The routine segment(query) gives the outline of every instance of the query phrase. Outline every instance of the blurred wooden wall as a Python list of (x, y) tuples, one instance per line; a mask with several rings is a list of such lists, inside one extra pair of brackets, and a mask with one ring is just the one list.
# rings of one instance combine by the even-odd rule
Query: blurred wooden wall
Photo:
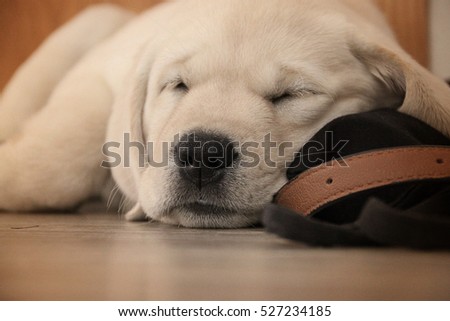
[(389, 22), (394, 30), (401, 45), (408, 52), (419, 62), (424, 66), (428, 67), (429, 63), (429, 26), (428, 22), (429, 16), (429, 0), (376, 0), (376, 1), (385, 14)]
[(115, 3), (127, 8), (136, 12), (142, 11), (163, 0), (0, 0), (0, 89), (2, 89), (14, 71), (38, 46), (46, 36), (83, 9), (92, 4), (99, 3)]
[[(88, 5), (95, 3), (108, 2), (119, 4), (134, 11), (139, 12), (163, 0), (26, 0), (0, 0), (0, 89), (2, 88), (17, 67), (23, 62), (48, 34)], [(406, 50), (412, 54), (422, 65), (428, 66), (428, 25), (427, 21), (428, 13), (428, 0), (377, 0), (397, 34), (400, 42)]]

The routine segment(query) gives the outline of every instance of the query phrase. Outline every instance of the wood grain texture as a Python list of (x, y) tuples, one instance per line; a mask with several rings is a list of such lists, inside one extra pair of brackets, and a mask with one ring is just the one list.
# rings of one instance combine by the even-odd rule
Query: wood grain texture
[[(18, 66), (33, 52), (46, 36), (81, 10), (91, 4), (105, 2), (109, 2), (121, 5), (131, 10), (139, 12), (163, 0), (63, 0), (41, 0), (37, 1), (21, 0), (0, 0), (0, 88), (3, 88), (6, 83)], [(421, 63), (426, 66), (428, 65), (428, 26), (427, 22), (428, 0), (377, 0), (397, 34), (399, 41), (407, 51)]]
[(220, 230), (202, 230), (182, 228), (155, 223), (135, 223), (125, 222), (116, 215), (99, 212), (85, 211), (81, 213), (51, 214), (14, 214), (0, 213), (0, 300), (450, 300), (450, 257), (447, 252), (429, 252), (390, 248), (312, 248), (280, 239), (259, 229)]

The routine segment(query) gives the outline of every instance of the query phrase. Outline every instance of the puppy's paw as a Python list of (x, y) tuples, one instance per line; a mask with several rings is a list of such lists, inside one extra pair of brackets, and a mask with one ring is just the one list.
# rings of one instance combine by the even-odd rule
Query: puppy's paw
[(125, 219), (128, 221), (143, 221), (147, 220), (146, 216), (139, 203), (136, 203), (134, 207), (125, 214)]

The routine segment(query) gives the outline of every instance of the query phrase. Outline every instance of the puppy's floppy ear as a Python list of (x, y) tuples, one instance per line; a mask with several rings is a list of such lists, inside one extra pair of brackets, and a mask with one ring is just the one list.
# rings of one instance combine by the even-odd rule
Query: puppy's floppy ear
[(349, 41), (349, 46), (352, 53), (356, 57), (367, 67), (371, 74), (379, 80), (383, 84), (386, 89), (386, 94), (395, 95), (402, 99), (399, 111), (409, 114), (424, 121), (439, 130), (446, 135), (450, 137), (450, 89), (446, 83), (435, 76), (420, 65), (390, 39), (386, 39), (382, 44), (371, 39), (365, 38), (354, 32)]
[[(130, 93), (129, 102), (129, 106), (130, 136), (130, 141), (135, 142), (142, 144), (145, 155), (147, 154), (146, 145), (143, 130), (143, 121), (144, 107), (146, 102), (150, 68), (143, 67), (145, 68), (140, 69), (137, 75)], [(139, 158), (143, 156), (138, 154), (133, 154), (130, 161), (136, 164), (138, 169), (142, 171), (145, 161), (142, 165)]]
[[(143, 58), (136, 66), (134, 76), (125, 97), (123, 104), (125, 126), (125, 132), (130, 133), (130, 142), (135, 146), (140, 146), (137, 148), (129, 148), (130, 168), (134, 184), (137, 191), (141, 179), (141, 175), (147, 165), (147, 159), (148, 153), (143, 128), (143, 120), (144, 108), (146, 103), (149, 78), (151, 66), (153, 60), (150, 52), (144, 51)], [(143, 220), (146, 216), (140, 205), (138, 199), (133, 208), (124, 215), (127, 220), (134, 221)]]
[[(133, 179), (137, 187), (139, 186), (140, 176), (144, 166), (147, 153), (143, 132), (143, 112), (147, 94), (148, 76), (148, 72), (138, 72), (134, 84), (128, 94), (127, 101), (129, 105), (128, 111), (130, 140), (134, 146), (137, 142), (142, 147), (130, 149), (130, 161)], [(131, 221), (138, 221), (145, 220), (146, 216), (140, 205), (139, 200), (136, 203), (125, 215), (126, 220)], [(142, 159), (144, 160), (142, 164)]]

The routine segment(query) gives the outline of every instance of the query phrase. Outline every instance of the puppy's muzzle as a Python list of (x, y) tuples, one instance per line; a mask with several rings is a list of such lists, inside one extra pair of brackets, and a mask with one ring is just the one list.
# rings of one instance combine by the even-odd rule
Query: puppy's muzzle
[(210, 133), (202, 131), (196, 131), (182, 136), (179, 143), (174, 147), (174, 159), (179, 171), (181, 177), (185, 184), (190, 184), (201, 190), (210, 185), (218, 185), (232, 168), (240, 155), (235, 150), (233, 142), (227, 137), (221, 134)]

